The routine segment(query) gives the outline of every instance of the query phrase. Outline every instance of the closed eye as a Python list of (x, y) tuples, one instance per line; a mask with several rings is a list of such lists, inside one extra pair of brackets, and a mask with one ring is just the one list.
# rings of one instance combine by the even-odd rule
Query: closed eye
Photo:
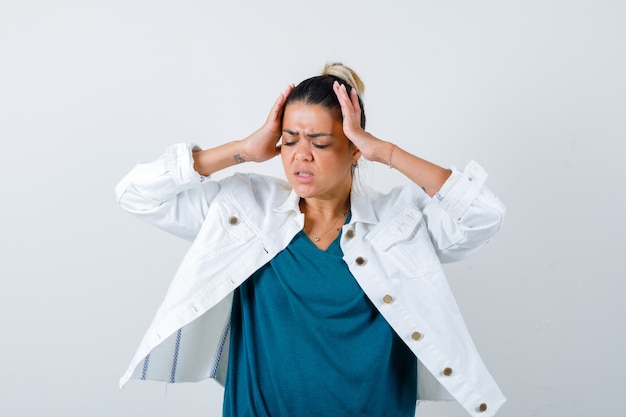
[[(294, 146), (299, 140), (299, 133), (288, 129), (283, 129), (282, 141), (282, 145), (287, 147)], [(331, 133), (309, 133), (305, 135), (315, 149), (324, 149), (328, 148), (331, 144), (326, 144), (314, 143), (313, 140), (317, 138), (324, 137), (332, 137)]]
[[(294, 145), (299, 141), (295, 140), (297, 137), (297, 133), (287, 129), (283, 129), (282, 142), (282, 146), (292, 146)], [(286, 136), (291, 138), (291, 140), (287, 139)]]
[[(298, 142), (299, 141), (287, 141), (283, 140), (282, 145), (283, 146), (287, 146), (287, 147), (291, 146), (295, 146)], [(312, 143), (312, 146), (316, 148), (317, 149), (324, 149), (329, 147), (331, 145), (327, 144), (318, 144)]]

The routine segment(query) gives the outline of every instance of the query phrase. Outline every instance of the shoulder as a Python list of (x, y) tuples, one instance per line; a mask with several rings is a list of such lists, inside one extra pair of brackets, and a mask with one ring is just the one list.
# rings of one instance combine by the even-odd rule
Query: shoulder
[(280, 188), (285, 187), (290, 188), (289, 184), (285, 180), (272, 176), (253, 173), (235, 173), (224, 178), (219, 181), (223, 186), (244, 185), (266, 186), (271, 188), (276, 187)]
[(351, 197), (352, 217), (353, 221), (371, 225), (367, 227), (383, 227), (391, 221), (410, 212), (412, 217), (417, 218), (422, 216), (420, 214), (430, 199), (430, 197), (419, 187), (413, 184), (408, 184), (395, 187), (385, 192), (378, 191), (370, 187), (362, 186), (357, 190), (353, 190)]
[(423, 208), (431, 198), (422, 188), (413, 183), (394, 187), (385, 192), (378, 191), (370, 187), (365, 187), (358, 194), (362, 195), (367, 199), (367, 203), (371, 206), (374, 211), (378, 213), (396, 209), (406, 208), (408, 206)]
[(252, 173), (236, 173), (219, 181), (220, 183), (220, 188), (223, 193), (238, 199), (262, 201), (282, 201), (289, 195), (292, 189), (288, 182), (282, 179), (271, 176)]
[(277, 190), (289, 192), (291, 191), (291, 187), (287, 181), (276, 177), (252, 173), (236, 173), (221, 180), (222, 187), (226, 188), (233, 187), (248, 187), (254, 189), (260, 189)]

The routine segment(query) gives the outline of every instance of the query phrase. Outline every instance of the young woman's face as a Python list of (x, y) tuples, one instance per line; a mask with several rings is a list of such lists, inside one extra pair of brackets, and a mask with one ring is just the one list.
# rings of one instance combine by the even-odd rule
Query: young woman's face
[(350, 192), (352, 181), (352, 164), (358, 160), (360, 153), (350, 142), (343, 132), (342, 123), (334, 117), (330, 111), (321, 106), (295, 102), (289, 104), (284, 111), (282, 130), (281, 158), (287, 179), (299, 196), (305, 198), (319, 198), (323, 199), (344, 198)]

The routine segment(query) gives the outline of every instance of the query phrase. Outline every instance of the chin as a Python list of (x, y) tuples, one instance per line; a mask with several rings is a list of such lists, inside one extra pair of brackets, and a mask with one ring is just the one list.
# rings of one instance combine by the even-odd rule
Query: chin
[(311, 191), (304, 190), (301, 188), (297, 187), (293, 187), (295, 192), (299, 197), (304, 198), (310, 198), (315, 196), (315, 194), (310, 192)]
[(301, 184), (294, 184), (292, 183), (291, 185), (296, 194), (302, 198), (309, 198), (314, 197), (318, 194), (313, 190), (312, 190), (310, 186), (304, 186)]

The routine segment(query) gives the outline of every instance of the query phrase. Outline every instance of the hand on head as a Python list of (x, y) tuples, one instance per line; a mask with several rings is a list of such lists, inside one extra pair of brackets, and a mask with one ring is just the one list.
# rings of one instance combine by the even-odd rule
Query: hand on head
[(344, 132), (349, 139), (355, 136), (363, 130), (361, 126), (361, 108), (359, 104), (358, 96), (355, 88), (352, 87), (349, 94), (345, 84), (341, 84), (336, 81), (333, 84), (333, 89), (339, 101), (343, 118), (343, 126)]
[(347, 91), (346, 85), (335, 81), (333, 85), (333, 89), (339, 101), (343, 118), (343, 129), (346, 136), (361, 152), (362, 156), (366, 159), (371, 160), (377, 160), (380, 152), (380, 147), (384, 142), (376, 138), (362, 128), (361, 121), (362, 113), (357, 92), (355, 88), (351, 88), (350, 92)]
[(267, 161), (280, 153), (280, 146), (277, 144), (280, 139), (282, 132), (282, 121), (286, 100), (295, 87), (292, 83), (280, 95), (275, 101), (265, 122), (262, 127), (243, 140), (244, 143), (245, 153), (250, 161), (259, 162)]
[[(346, 84), (336, 81), (331, 84), (339, 102), (343, 119), (342, 124), (344, 133), (367, 160), (379, 160), (380, 146), (386, 143), (376, 138), (364, 130), (362, 120), (363, 115), (356, 88), (347, 89)], [(294, 90), (295, 86), (291, 84), (286, 89), (276, 100), (263, 126), (242, 141), (248, 161), (261, 162), (269, 160), (280, 153), (280, 147), (278, 143), (282, 134), (282, 121), (288, 97)]]

